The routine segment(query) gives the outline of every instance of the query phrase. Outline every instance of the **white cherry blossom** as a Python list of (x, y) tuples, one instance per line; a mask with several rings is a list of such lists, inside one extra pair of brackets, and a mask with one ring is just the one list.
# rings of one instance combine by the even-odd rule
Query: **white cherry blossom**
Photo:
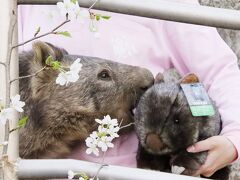
[(63, 0), (63, 2), (58, 2), (57, 4), (57, 8), (59, 9), (62, 16), (66, 16), (66, 14), (69, 14), (70, 15), (74, 9), (74, 5), (76, 5), (70, 0)]
[(121, 129), (119, 127), (115, 127), (111, 126), (110, 127), (107, 132), (110, 136), (114, 138), (118, 137), (120, 136), (116, 133)]
[(0, 121), (2, 124), (6, 124), (6, 121), (10, 119), (11, 119), (11, 115), (13, 111), (13, 109), (11, 108), (5, 108), (7, 109), (2, 109), (0, 113)]
[(75, 174), (72, 170), (68, 170), (68, 179), (73, 179), (75, 175)]
[(63, 0), (63, 2), (58, 2), (57, 4), (57, 8), (59, 9), (62, 16), (66, 16), (67, 13), (68, 15), (68, 19), (73, 20), (82, 20), (84, 18), (89, 18), (90, 16), (88, 11), (80, 8), (78, 1), (75, 2), (75, 3), (70, 0)]
[(76, 82), (79, 78), (79, 73), (82, 67), (82, 64), (80, 63), (81, 59), (79, 58), (77, 58), (72, 64), (69, 71), (63, 71), (59, 73), (57, 78), (56, 79), (56, 84), (58, 84), (62, 86), (67, 85), (71, 82), (71, 83)]
[(79, 77), (78, 74), (73, 73), (70, 71), (66, 71), (68, 72), (63, 72), (59, 73), (59, 74), (56, 80), (56, 84), (58, 84), (62, 86), (65, 85), (67, 85), (71, 82), (75, 82), (77, 81)]
[(95, 119), (96, 122), (100, 124), (98, 128), (98, 131), (94, 131), (85, 141), (88, 148), (86, 151), (87, 155), (88, 154), (94, 153), (95, 155), (98, 154), (99, 154), (99, 148), (104, 152), (108, 150), (108, 148), (113, 148), (114, 146), (114, 144), (112, 142), (113, 139), (120, 136), (116, 133), (121, 129), (118, 127), (118, 123), (117, 119), (110, 119), (112, 118), (108, 115), (106, 115), (102, 120), (98, 119)]
[(70, 67), (70, 71), (77, 74), (79, 73), (82, 67), (82, 64), (80, 63), (81, 59), (79, 58), (77, 58)]
[(79, 5), (78, 1), (76, 1), (75, 5), (73, 2), (72, 5), (73, 3), (72, 8), (70, 12), (68, 12), (69, 16), (69, 20), (70, 18), (72, 20), (77, 19), (81, 17), (80, 14), (81, 11)]
[(89, 147), (88, 149), (87, 147), (86, 153), (89, 154), (93, 153), (94, 154), (97, 156), (99, 156), (99, 151), (95, 144), (89, 144), (88, 148)]
[(85, 140), (87, 147), (92, 147), (92, 145), (95, 145), (96, 147), (98, 140), (97, 142), (98, 138), (98, 137), (95, 138), (89, 137)]
[(93, 133), (89, 136), (94, 139), (98, 138), (98, 135), (96, 131), (92, 132)]
[(4, 146), (8, 145), (8, 141), (3, 141), (5, 142), (0, 143), (0, 146)]
[(113, 143), (110, 142), (114, 139), (110, 137), (103, 136), (102, 138), (101, 136), (101, 139), (98, 143), (98, 147), (101, 148), (102, 151), (105, 152), (106, 152), (109, 147), (112, 148), (114, 147)]
[(15, 110), (19, 112), (23, 112), (23, 107), (25, 106), (25, 102), (21, 101), (20, 100), (20, 95), (17, 94), (17, 95), (11, 98), (11, 107), (15, 109)]
[(108, 115), (103, 117), (105, 118), (103, 120), (97, 119), (95, 119), (96, 122), (102, 125), (105, 125), (110, 126), (110, 125), (114, 126), (118, 126), (118, 122), (117, 119), (110, 119), (112, 118)]

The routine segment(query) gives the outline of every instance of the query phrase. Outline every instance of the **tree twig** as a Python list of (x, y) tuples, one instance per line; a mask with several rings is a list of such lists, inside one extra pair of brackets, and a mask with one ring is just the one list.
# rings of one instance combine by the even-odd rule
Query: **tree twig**
[(22, 127), (17, 126), (19, 127), (14, 128), (9, 131), (9, 133), (11, 133), (16, 130), (20, 129)]
[(99, 0), (96, 0), (88, 9), (89, 12)]
[(33, 74), (19, 77), (19, 78), (14, 79), (10, 81), (10, 83), (14, 82), (14, 81), (26, 78), (29, 78), (35, 76), (39, 73), (45, 69), (46, 69), (47, 66), (45, 66)]
[[(7, 56), (5, 64), (5, 68), (6, 88), (6, 107), (9, 107), (10, 103), (10, 96), (11, 84), (9, 83), (10, 79), (10, 64), (12, 52), (13, 51), (12, 44), (14, 30), (16, 26), (17, 18), (16, 20), (16, 15), (13, 14), (13, 16), (10, 21), (9, 29), (8, 44), (8, 49)], [(7, 121), (5, 125), (4, 141), (8, 141), (9, 139), (9, 122)], [(6, 154), (7, 152), (8, 145), (7, 145), (3, 147), (2, 155)]]
[(129, 127), (133, 125), (134, 125), (134, 123), (130, 123), (124, 126), (120, 127), (120, 130), (124, 128)]
[[(5, 66), (6, 72), (5, 70), (6, 84), (6, 107), (9, 107), (10, 103), (10, 93), (11, 83), (15, 81), (16, 80), (12, 80), (11, 82), (10, 75), (10, 63), (13, 49), (26, 44), (32, 41), (48, 35), (51, 34), (55, 34), (58, 32), (54, 32), (65, 24), (69, 22), (68, 18), (66, 15), (66, 20), (56, 27), (49, 32), (43, 34), (30, 39), (24, 42), (13, 46), (12, 43), (13, 37), (13, 33), (16, 25), (17, 19), (16, 21), (16, 16), (14, 13), (13, 16), (10, 21), (9, 31), (8, 44), (8, 49), (6, 61), (5, 63), (0, 63)], [(7, 121), (5, 125), (5, 130), (4, 141), (8, 141), (9, 137), (9, 122)], [(3, 155), (7, 153), (7, 150), (8, 146), (4, 146), (2, 153)]]
[(108, 166), (108, 164), (102, 164), (98, 170), (96, 174), (92, 179), (95, 180), (95, 178), (97, 178), (102, 168)]
[(4, 65), (2, 66), (6, 67), (6, 64), (4, 62), (0, 62), (0, 65)]
[(46, 36), (50, 34), (56, 34), (57, 33), (56, 30), (63, 26), (65, 24), (71, 21), (67, 18), (66, 19), (66, 20), (56, 27), (50, 31), (41, 35), (34, 37), (24, 42), (13, 46), (12, 48), (16, 48), (17, 47), (22, 46), (30, 42), (40, 38)]

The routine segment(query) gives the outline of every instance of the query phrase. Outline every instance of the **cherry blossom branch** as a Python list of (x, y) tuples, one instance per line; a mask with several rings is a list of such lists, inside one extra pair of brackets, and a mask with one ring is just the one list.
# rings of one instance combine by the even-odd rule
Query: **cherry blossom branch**
[[(4, 63), (5, 65), (5, 72), (6, 90), (6, 107), (9, 107), (10, 103), (10, 96), (11, 84), (9, 83), (10, 81), (10, 65), (13, 48), (12, 45), (14, 29), (15, 29), (17, 21), (17, 18), (13, 10), (13, 15), (10, 20), (9, 30), (8, 35), (9, 33), (8, 40), (8, 48), (6, 62)], [(9, 139), (9, 122), (7, 121), (5, 125), (4, 141), (8, 141)], [(7, 145), (3, 147), (2, 155), (7, 154), (7, 151), (8, 145)]]
[(4, 65), (2, 66), (6, 67), (6, 64), (4, 62), (0, 62), (0, 65)]
[(14, 81), (26, 78), (29, 78), (35, 76), (39, 73), (45, 69), (46, 69), (47, 66), (45, 66), (33, 74), (19, 77), (19, 78), (14, 79), (10, 81), (10, 83), (14, 82)]
[(104, 162), (105, 157), (106, 153), (105, 151), (102, 157), (102, 160), (101, 165), (97, 172), (92, 179), (93, 180), (95, 180), (96, 177), (97, 179), (100, 172), (103, 167), (108, 166), (108, 164), (103, 164)]
[(99, 0), (96, 0), (88, 9), (89, 13), (90, 11), (95, 5)]
[(56, 30), (57, 30), (64, 25), (69, 22), (71, 21), (67, 18), (67, 17), (66, 15), (66, 20), (56, 27), (50, 31), (41, 35), (34, 37), (24, 42), (17, 45), (15, 45), (11, 48), (15, 48), (21, 46), (22, 46), (30, 42), (45, 36), (52, 34), (57, 34)]
[[(13, 49), (18, 48), (16, 47), (22, 46), (32, 41), (48, 35), (51, 34), (57, 34), (56, 30), (63, 26), (65, 24), (71, 21), (69, 19), (68, 21), (68, 16), (66, 16), (66, 20), (56, 27), (49, 32), (46, 33), (35, 37), (28, 40), (22, 43), (12, 46), (13, 34), (16, 25), (16, 21), (17, 22), (15, 13), (13, 13), (13, 15), (10, 21), (9, 31), (8, 42), (8, 49), (6, 61), (7, 62), (3, 63), (1, 61), (1, 65), (4, 65), (6, 70), (5, 69), (6, 85), (6, 107), (9, 107), (10, 103), (10, 97), (11, 83), (18, 79), (21, 79), (21, 77), (13, 80), (11, 82), (10, 75), (10, 63)], [(4, 141), (8, 141), (9, 139), (9, 122), (7, 121), (5, 125), (5, 130)], [(3, 155), (7, 153), (7, 151), (8, 145), (4, 146), (2, 153)], [(30, 76), (31, 78), (31, 75)]]
[[(17, 19), (16, 21), (16, 16), (14, 13), (13, 16), (10, 21), (9, 35), (8, 38), (8, 46), (7, 59), (5, 63), (0, 62), (2, 63), (1, 64), (5, 66), (6, 72), (5, 70), (6, 84), (6, 107), (9, 107), (10, 103), (10, 93), (11, 83), (18, 79), (22, 79), (21, 78), (17, 78), (11, 81), (10, 76), (10, 63), (13, 49), (26, 44), (32, 41), (48, 35), (51, 34), (57, 34), (56, 30), (63, 26), (65, 24), (71, 21), (69, 19), (68, 21), (68, 16), (66, 16), (66, 20), (56, 27), (49, 32), (43, 34), (30, 39), (22, 43), (12, 46), (13, 33), (16, 25)], [(5, 125), (5, 130), (4, 141), (8, 141), (9, 137), (9, 122), (7, 121)], [(7, 146), (4, 146), (2, 153), (3, 155), (7, 153)], [(30, 78), (33, 75), (29, 75)], [(26, 77), (21, 77), (24, 78)], [(37, 73), (39, 73), (38, 71)], [(35, 74), (36, 76), (36, 73)]]
[(134, 126), (134, 123), (130, 123), (126, 125), (119, 128), (121, 129), (132, 126), (133, 124)]
[(96, 174), (92, 179), (92, 180), (96, 180), (94, 179), (97, 178), (100, 172), (103, 167), (110, 166), (107, 164), (102, 164), (98, 170)]
[[(16, 25), (17, 20), (16, 19), (16, 15), (14, 11), (13, 14), (13, 15), (10, 21), (9, 31), (8, 42), (8, 49), (6, 62), (0, 62), (1, 65), (5, 66), (6, 72), (5, 70), (6, 84), (6, 106), (7, 108), (10, 104), (10, 93), (11, 83), (15, 81), (20, 79), (25, 78), (31, 77), (37, 74), (43, 70), (45, 68), (43, 68), (37, 72), (35, 74), (17, 78), (12, 80), (10, 80), (10, 63), (13, 49), (18, 48), (16, 47), (22, 46), (30, 42), (45, 36), (52, 34), (56, 34), (59, 33), (55, 30), (57, 30), (64, 25), (71, 21), (68, 19), (68, 15), (66, 15), (66, 20), (56, 27), (54, 28), (50, 31), (41, 35), (36, 36), (26, 41), (16, 45), (12, 45), (13, 35), (14, 30)], [(4, 141), (8, 141), (9, 137), (9, 123), (7, 120), (5, 127), (5, 132)], [(5, 154), (7, 153), (7, 146), (4, 146), (2, 153)], [(90, 6), (89, 11), (93, 8), (93, 6), (99, 1), (97, 0)]]

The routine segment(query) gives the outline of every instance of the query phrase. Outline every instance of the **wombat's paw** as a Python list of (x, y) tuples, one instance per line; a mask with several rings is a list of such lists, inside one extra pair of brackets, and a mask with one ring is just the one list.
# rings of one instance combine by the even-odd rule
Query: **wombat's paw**
[[(173, 156), (170, 161), (170, 165), (171, 165), (173, 171), (174, 171), (173, 173), (177, 172), (177, 174), (189, 175), (191, 176), (195, 174), (196, 172), (201, 166), (205, 161), (206, 153), (199, 153), (195, 154), (186, 152), (182, 152), (178, 154)], [(181, 167), (181, 169), (179, 168), (176, 167)]]
[[(172, 173), (177, 174), (187, 175), (192, 176), (194, 175), (200, 167), (200, 165), (198, 166), (196, 162), (189, 160), (191, 161), (181, 162), (176, 163), (178, 164), (182, 164), (180, 165), (175, 165), (173, 163), (171, 167)], [(190, 164), (194, 165), (193, 167), (189, 167)], [(199, 167), (199, 168), (195, 168), (198, 167)]]

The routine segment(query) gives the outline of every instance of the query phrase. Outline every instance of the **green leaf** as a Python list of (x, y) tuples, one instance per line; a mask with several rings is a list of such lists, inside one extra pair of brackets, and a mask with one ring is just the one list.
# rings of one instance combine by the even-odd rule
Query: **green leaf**
[(61, 63), (58, 61), (53, 59), (52, 56), (47, 56), (49, 57), (45, 60), (45, 64), (49, 66), (54, 70), (57, 70), (61, 68)]
[(80, 177), (84, 178), (84, 180), (86, 179), (87, 180), (89, 179), (87, 175), (85, 174), (87, 173), (81, 172), (79, 173)]
[(96, 14), (95, 18), (96, 18), (97, 21), (99, 21), (101, 16), (100, 14)]
[(57, 70), (61, 68), (61, 63), (58, 61), (53, 61), (51, 65), (53, 69), (53, 70)]
[(51, 66), (52, 62), (54, 61), (52, 57), (53, 56), (48, 56), (46, 60), (45, 59), (45, 64)]
[(56, 34), (61, 35), (68, 37), (71, 37), (71, 34), (67, 31), (59, 31), (61, 32), (57, 32)]
[(34, 35), (35, 38), (39, 33), (41, 29), (41, 27), (39, 26), (36, 31)]
[(72, 3), (76, 4), (77, 0), (71, 0)]
[(10, 130), (9, 133), (11, 133), (19, 129), (24, 126), (25, 126), (26, 123), (28, 119), (28, 116), (24, 116), (23, 118), (19, 119), (18, 124), (19, 125), (15, 128)]
[(28, 116), (25, 116), (18, 121), (18, 126), (19, 128), (25, 126), (26, 123), (28, 119)]
[(111, 16), (102, 16), (100, 17), (107, 20), (111, 18)]

